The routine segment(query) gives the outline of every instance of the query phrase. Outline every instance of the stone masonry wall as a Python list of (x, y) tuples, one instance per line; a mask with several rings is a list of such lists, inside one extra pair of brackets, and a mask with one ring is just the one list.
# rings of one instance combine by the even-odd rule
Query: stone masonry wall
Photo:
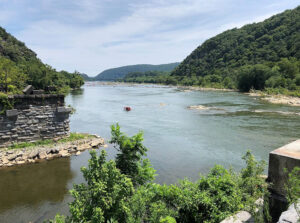
[[(31, 142), (44, 139), (60, 138), (69, 134), (69, 115), (72, 109), (64, 107), (64, 95), (15, 95), (10, 97), (10, 101), (14, 103), (14, 109), (6, 110), (5, 114), (0, 115), (0, 147), (5, 147), (17, 142)], [(1, 105), (0, 106), (0, 111), (2, 110)]]

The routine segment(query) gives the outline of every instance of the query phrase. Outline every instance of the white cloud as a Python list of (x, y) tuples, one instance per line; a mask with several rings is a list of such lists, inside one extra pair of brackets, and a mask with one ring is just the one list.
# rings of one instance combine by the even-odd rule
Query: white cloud
[[(130, 64), (145, 63), (155, 64), (180, 61), (206, 39), (229, 28), (238, 27), (250, 22), (259, 21), (282, 9), (274, 6), (267, 11), (258, 11), (254, 13), (234, 11), (234, 0), (223, 1), (219, 0), (147, 0), (143, 1), (107, 0), (82, 0), (74, 1), (46, 0), (40, 1), (35, 0), (38, 6), (32, 9), (32, 5), (22, 5), (26, 13), (30, 12), (31, 17), (26, 18), (26, 22), (20, 30), (14, 34), (36, 52), (43, 61), (58, 69), (65, 69), (69, 71), (77, 70), (94, 75), (107, 68)], [(12, 16), (8, 14), (14, 11), (8, 11), (6, 15), (0, 15), (0, 23), (2, 17), (7, 18)], [(22, 22), (19, 17), (18, 24)]]

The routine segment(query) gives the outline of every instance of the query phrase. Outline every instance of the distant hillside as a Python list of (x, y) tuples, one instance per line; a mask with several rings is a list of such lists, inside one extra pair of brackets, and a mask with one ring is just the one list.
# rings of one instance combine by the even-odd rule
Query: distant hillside
[(207, 40), (190, 54), (183, 62), (172, 71), (170, 75), (158, 75), (128, 76), (125, 81), (136, 82), (144, 82), (159, 83), (175, 85), (192, 85), (204, 87), (223, 88), (239, 89), (241, 91), (249, 91), (250, 89), (263, 90), (272, 93), (280, 93), (292, 95), (300, 97), (300, 5), (298, 7), (273, 16), (263, 22), (246, 25), (238, 29), (237, 28), (229, 30)]
[(80, 75), (85, 81), (89, 81), (94, 79), (93, 78), (88, 76), (88, 75), (84, 73), (80, 73)]
[(259, 64), (267, 62), (278, 62), (281, 58), (296, 57), (299, 61), (300, 55), (300, 5), (295, 10), (288, 10), (280, 14), (274, 16), (262, 22), (246, 25), (239, 29), (234, 29), (226, 31), (206, 41), (191, 53), (172, 73), (173, 76), (194, 76), (192, 75), (203, 76), (213, 74), (227, 75), (229, 70), (237, 68), (246, 65), (250, 65)]
[(26, 47), (24, 43), (18, 40), (10, 34), (6, 32), (6, 30), (0, 27), (0, 91), (15, 93), (19, 93), (22, 88), (28, 84), (32, 85), (38, 89), (47, 89), (48, 86), (53, 86), (61, 93), (67, 92), (71, 88), (78, 88), (84, 83), (83, 79), (77, 72), (71, 73), (64, 71), (59, 72), (50, 66), (43, 63), (37, 57), (36, 53)]
[(116, 68), (108, 69), (102, 72), (95, 77), (94, 80), (101, 81), (114, 81), (118, 79), (124, 78), (127, 74), (134, 72), (138, 72), (155, 71), (171, 71), (180, 63), (172, 63), (168, 64), (154, 65), (146, 64), (132, 65), (120, 67)]

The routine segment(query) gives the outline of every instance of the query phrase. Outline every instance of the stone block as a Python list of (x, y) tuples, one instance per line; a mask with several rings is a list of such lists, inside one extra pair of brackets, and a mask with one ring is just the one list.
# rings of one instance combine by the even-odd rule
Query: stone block
[(43, 94), (46, 92), (43, 90), (34, 90), (31, 92), (35, 95), (39, 94)]
[(236, 214), (237, 215), (231, 216), (220, 222), (223, 223), (243, 223), (245, 222), (250, 223), (254, 223), (254, 219), (249, 212), (243, 211), (241, 211)]
[(71, 113), (72, 109), (73, 108), (65, 107), (57, 107), (57, 113)]
[(10, 139), (10, 135), (4, 135), (0, 137), (2, 138), (0, 139)]
[(268, 180), (273, 183), (272, 190), (276, 192), (278, 194), (285, 196), (284, 187), (287, 178), (287, 174), (284, 171), (285, 168), (289, 173), (295, 167), (300, 165), (300, 140), (297, 140), (280, 148), (270, 152), (269, 157), (269, 161)]
[(16, 109), (12, 109), (10, 110), (6, 110), (6, 116), (9, 117), (13, 117), (18, 116), (18, 110)]
[[(296, 166), (300, 167), (300, 139), (293, 142), (273, 151), (269, 155), (269, 160), (268, 181), (272, 184), (269, 188), (270, 194), (269, 204), (270, 208), (270, 213), (272, 217), (272, 222), (277, 222), (278, 219), (281, 213), (287, 209), (288, 203), (286, 199), (286, 195), (284, 187), (288, 178), (287, 173), (291, 172)], [(284, 171), (286, 168), (287, 172)]]
[(23, 89), (23, 93), (26, 95), (30, 95), (31, 94), (33, 90), (33, 86), (32, 85), (28, 85), (27, 87)]
[(48, 117), (44, 115), (40, 115), (35, 117), (38, 119), (46, 119)]
[[(295, 204), (293, 204), (289, 206), (288, 210), (282, 213), (279, 219), (278, 223), (295, 223), (299, 222), (299, 217), (295, 208)], [(300, 209), (300, 200), (299, 198), (297, 205), (297, 209)]]

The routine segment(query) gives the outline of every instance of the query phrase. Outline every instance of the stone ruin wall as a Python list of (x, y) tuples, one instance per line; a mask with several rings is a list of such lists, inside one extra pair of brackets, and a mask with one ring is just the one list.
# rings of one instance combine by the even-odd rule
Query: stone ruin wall
[[(60, 138), (69, 134), (69, 116), (71, 109), (65, 107), (63, 95), (52, 95), (42, 94), (40, 95), (18, 95), (10, 96), (9, 100), (14, 103), (13, 104), (14, 109), (7, 110), (2, 114), (0, 116), (0, 147), (5, 147), (17, 142), (31, 142), (43, 139), (47, 139)], [(4, 106), (0, 104), (0, 110), (1, 112)]]

